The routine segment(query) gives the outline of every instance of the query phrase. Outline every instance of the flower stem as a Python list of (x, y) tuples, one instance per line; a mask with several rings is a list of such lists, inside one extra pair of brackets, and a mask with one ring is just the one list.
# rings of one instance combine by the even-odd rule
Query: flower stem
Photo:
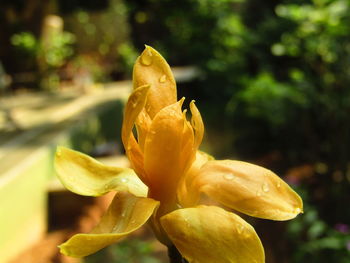
[(168, 254), (170, 261), (170, 263), (188, 263), (188, 261), (182, 257), (182, 256), (174, 245), (170, 245), (172, 246), (168, 246)]

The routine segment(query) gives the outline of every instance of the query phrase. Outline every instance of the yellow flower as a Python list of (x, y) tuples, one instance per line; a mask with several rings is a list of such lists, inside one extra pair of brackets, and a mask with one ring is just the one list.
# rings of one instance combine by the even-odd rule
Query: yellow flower
[[(63, 147), (58, 148), (55, 159), (55, 166), (59, 178), (68, 189), (80, 195), (99, 196), (111, 191), (117, 191), (113, 201), (98, 225), (89, 234), (77, 234), (60, 246), (62, 253), (75, 257), (83, 257), (116, 242), (149, 221), (158, 239), (167, 246), (173, 244), (189, 262), (212, 263), (233, 263), (264, 262), (264, 251), (260, 240), (253, 227), (237, 215), (220, 207), (201, 204), (201, 195), (205, 194), (227, 208), (255, 217), (274, 220), (287, 220), (293, 218), (302, 212), (302, 200), (289, 186), (270, 170), (245, 162), (226, 160), (217, 160), (197, 150), (203, 138), (204, 126), (200, 114), (193, 101), (190, 103), (191, 121), (187, 120), (186, 110), (182, 111), (183, 99), (177, 101), (176, 84), (169, 66), (160, 54), (151, 47), (147, 46), (135, 63), (133, 75), (134, 90), (130, 96), (126, 105), (122, 131), (122, 141), (133, 169), (106, 166), (86, 155)], [(136, 126), (137, 139), (133, 131)]]

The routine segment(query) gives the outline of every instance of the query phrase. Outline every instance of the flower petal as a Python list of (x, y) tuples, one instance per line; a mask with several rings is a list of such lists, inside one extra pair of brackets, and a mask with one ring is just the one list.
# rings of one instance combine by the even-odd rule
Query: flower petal
[(209, 161), (201, 168), (192, 185), (191, 189), (197, 189), (226, 206), (251, 216), (268, 219), (277, 220), (287, 220), (295, 217), (302, 212), (303, 207), (302, 200), (297, 193), (290, 188), (284, 181), (271, 171), (259, 166), (245, 162), (228, 160), (221, 161)]
[(147, 188), (137, 176), (132, 169), (107, 166), (84, 154), (64, 147), (58, 147), (55, 157), (55, 169), (59, 179), (66, 188), (75, 193), (88, 196), (99, 196), (111, 191), (128, 191), (137, 196), (147, 196)]
[(159, 203), (153, 199), (142, 197), (138, 197), (126, 192), (118, 192), (114, 198), (110, 206), (98, 225), (88, 234), (76, 234), (60, 246), (61, 253), (73, 257), (83, 257), (91, 254), (101, 249), (118, 241), (132, 232), (136, 230), (146, 223), (149, 218), (158, 205)]
[(200, 198), (200, 194), (197, 188), (194, 192), (191, 188), (191, 186), (200, 169), (204, 164), (210, 160), (213, 160), (214, 158), (206, 153), (205, 152), (197, 151), (195, 160), (192, 164), (190, 168), (187, 172), (185, 176), (182, 178), (177, 190), (177, 195), (179, 203), (182, 207), (191, 207), (197, 205)]
[(140, 113), (136, 121), (137, 136), (138, 142), (142, 151), (144, 150), (145, 138), (146, 140), (146, 138), (152, 122), (152, 120), (144, 108)]
[(204, 133), (204, 125), (202, 120), (201, 115), (198, 109), (195, 104), (195, 103), (194, 99), (190, 104), (190, 108), (192, 115), (191, 123), (193, 128), (195, 132), (195, 146), (196, 150), (197, 150), (202, 141)]
[(136, 120), (138, 116), (144, 107), (146, 102), (147, 94), (150, 87), (149, 85), (144, 85), (135, 89), (131, 95), (130, 95), (126, 105), (125, 108), (123, 123), (122, 132), (122, 138), (125, 149), (127, 149), (130, 138), (132, 134), (132, 130)]
[(181, 155), (184, 139), (185, 141), (184, 134), (188, 134), (184, 132), (185, 126), (185, 120), (181, 110), (182, 100), (164, 108), (157, 114), (153, 120), (145, 142), (144, 153), (144, 158), (145, 170), (150, 179), (150, 184), (148, 184), (153, 194), (163, 192), (166, 194), (176, 189), (177, 184), (185, 169), (188, 160), (182, 160)]
[(137, 60), (136, 60), (133, 71), (133, 78), (134, 88), (147, 84), (151, 86), (147, 99), (146, 110), (152, 119), (161, 109), (176, 102), (177, 98), (176, 84), (172, 73), (170, 67), (164, 58), (155, 50), (151, 46), (147, 46), (143, 52)]
[(132, 167), (138, 175), (142, 181), (147, 184), (147, 179), (143, 168), (144, 166), (143, 161), (143, 154), (132, 132), (135, 122), (140, 113), (143, 109), (146, 103), (147, 93), (149, 89), (149, 85), (145, 85), (135, 89), (128, 99), (125, 109), (123, 122), (122, 129), (122, 139), (125, 149), (127, 155), (131, 163)]
[(254, 228), (237, 215), (228, 212), (221, 208), (213, 206), (199, 206), (195, 208), (178, 209), (166, 215), (161, 218), (161, 224), (169, 237), (182, 255), (191, 263), (249, 263), (264, 263), (264, 250), (260, 240), (255, 231)]

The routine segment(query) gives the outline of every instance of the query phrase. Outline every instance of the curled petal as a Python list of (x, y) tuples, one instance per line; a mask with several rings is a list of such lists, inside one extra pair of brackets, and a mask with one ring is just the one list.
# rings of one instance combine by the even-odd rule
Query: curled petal
[(143, 182), (147, 183), (147, 179), (143, 169), (144, 165), (143, 154), (132, 132), (135, 123), (140, 113), (143, 109), (146, 103), (147, 93), (149, 89), (149, 85), (145, 85), (135, 89), (128, 99), (125, 109), (123, 122), (122, 129), (122, 139), (125, 149), (127, 155), (130, 161), (133, 168), (139, 176)]
[(149, 85), (145, 85), (139, 87), (135, 89), (131, 95), (130, 95), (125, 108), (123, 123), (122, 130), (122, 139), (125, 149), (129, 148), (128, 147), (130, 137), (132, 134), (132, 130), (136, 120), (138, 116), (144, 107), (146, 102), (147, 94), (150, 87)]
[(197, 149), (201, 143), (203, 138), (204, 132), (204, 125), (202, 120), (201, 115), (199, 111), (194, 102), (196, 101), (191, 101), (190, 106), (190, 108), (192, 115), (191, 123), (195, 133), (195, 148)]
[(134, 88), (144, 85), (150, 85), (150, 90), (147, 99), (146, 110), (152, 119), (161, 109), (176, 102), (177, 98), (176, 84), (172, 73), (170, 67), (164, 58), (155, 50), (151, 47), (147, 46), (143, 52), (137, 60), (136, 60), (133, 71), (133, 82)]
[(136, 230), (146, 223), (149, 218), (158, 205), (158, 202), (152, 199), (143, 197), (138, 197), (126, 192), (118, 192), (116, 195), (107, 211), (102, 218), (99, 224), (88, 234), (76, 234), (67, 241), (59, 246), (62, 253), (68, 256), (75, 257), (84, 257), (118, 241), (132, 232)]
[(194, 146), (194, 140), (195, 140), (194, 136), (194, 132), (192, 127), (189, 121), (186, 120), (186, 109), (183, 113), (184, 125), (182, 136), (182, 140), (180, 158), (181, 158), (180, 163), (185, 165), (183, 166), (183, 171), (187, 171), (189, 169), (193, 162), (195, 158), (196, 153), (196, 149)]
[(245, 162), (228, 160), (221, 161), (208, 161), (200, 170), (191, 189), (197, 189), (226, 206), (251, 216), (267, 219), (278, 220), (287, 220), (295, 217), (302, 212), (303, 207), (302, 200), (297, 193), (290, 188), (284, 181), (271, 171), (262, 167)]
[(207, 162), (214, 159), (214, 158), (206, 153), (201, 151), (197, 151), (196, 153), (195, 160), (191, 165), (190, 169), (189, 169), (184, 177), (182, 177), (177, 190), (177, 194), (178, 200), (181, 206), (184, 207), (191, 207), (197, 205), (200, 198), (200, 193), (197, 188), (197, 190), (193, 191), (191, 187), (201, 167)]
[(136, 121), (136, 126), (138, 138), (138, 143), (140, 146), (142, 152), (144, 149), (145, 140), (146, 138), (152, 122), (152, 120), (144, 108), (140, 113)]
[(132, 169), (107, 166), (84, 154), (64, 147), (58, 147), (55, 157), (55, 169), (59, 179), (66, 188), (75, 193), (88, 196), (99, 196), (111, 191), (128, 191), (137, 196), (146, 196), (148, 189), (137, 176)]
[(164, 193), (166, 197), (171, 192), (175, 191), (179, 179), (183, 174), (190, 160), (184, 160), (181, 155), (183, 148), (184, 141), (188, 139), (186, 136), (191, 136), (191, 133), (184, 132), (186, 119), (185, 121), (181, 110), (182, 100), (164, 108), (157, 114), (153, 120), (145, 142), (144, 153), (145, 161), (144, 159), (145, 170), (150, 179), (149, 187), (153, 194), (159, 194)]
[(161, 218), (161, 224), (171, 240), (183, 256), (191, 263), (253, 263), (264, 263), (264, 250), (260, 240), (255, 231), (254, 228), (237, 215), (228, 212), (221, 208), (212, 206), (199, 206), (195, 208), (178, 209), (166, 215)]

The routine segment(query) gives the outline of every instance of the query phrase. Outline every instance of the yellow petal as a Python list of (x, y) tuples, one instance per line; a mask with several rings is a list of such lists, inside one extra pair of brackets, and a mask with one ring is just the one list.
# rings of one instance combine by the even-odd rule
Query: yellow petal
[(133, 71), (133, 82), (134, 88), (147, 84), (151, 86), (147, 99), (146, 110), (152, 119), (161, 109), (176, 102), (177, 98), (176, 83), (170, 68), (168, 64), (164, 58), (155, 50), (151, 47), (147, 46), (143, 52), (137, 60), (136, 60)]
[(195, 148), (197, 149), (201, 143), (203, 138), (204, 132), (204, 125), (202, 120), (201, 115), (199, 111), (194, 102), (195, 101), (191, 101), (190, 106), (190, 108), (192, 115), (191, 123), (193, 128), (195, 132)]
[(114, 198), (110, 206), (98, 225), (88, 234), (76, 234), (60, 246), (61, 253), (73, 257), (83, 257), (91, 254), (101, 249), (118, 241), (132, 232), (136, 230), (146, 223), (149, 218), (158, 205), (158, 202), (152, 199), (143, 197), (136, 197), (126, 192), (118, 192)]
[(228, 212), (221, 208), (212, 206), (199, 206), (195, 208), (188, 208), (176, 210), (166, 215), (161, 218), (161, 224), (169, 237), (182, 255), (191, 263), (264, 263), (264, 251), (261, 242), (254, 229), (254, 228), (237, 215)]
[(152, 120), (146, 111), (143, 109), (140, 113), (136, 121), (136, 126), (138, 138), (138, 142), (142, 151), (144, 150), (145, 138), (146, 140), (146, 138), (152, 122)]
[(251, 216), (268, 219), (277, 220), (287, 220), (293, 218), (302, 212), (303, 206), (302, 201), (298, 194), (294, 191), (281, 179), (271, 171), (259, 166), (244, 162), (227, 160), (221, 161), (209, 161), (201, 168), (193, 184), (191, 189), (198, 189), (226, 206), (234, 209)]
[(144, 107), (146, 102), (147, 94), (150, 87), (149, 85), (144, 85), (135, 89), (131, 95), (130, 95), (125, 108), (123, 123), (122, 132), (122, 139), (125, 149), (127, 150), (129, 142), (130, 137), (132, 134), (132, 130), (136, 120), (141, 111)]
[(184, 165), (183, 169), (183, 173), (189, 169), (195, 159), (195, 157), (197, 149), (194, 144), (195, 143), (194, 132), (194, 131), (189, 121), (186, 120), (186, 110), (183, 111), (184, 126), (182, 134), (181, 150), (180, 157), (180, 163)]
[(198, 174), (199, 171), (202, 166), (207, 162), (214, 159), (213, 157), (205, 153), (206, 152), (197, 151), (196, 154), (195, 160), (186, 174), (181, 180), (178, 187), (177, 192), (178, 201), (182, 207), (191, 207), (197, 205), (200, 198), (200, 193), (197, 188), (194, 192), (191, 188), (191, 185), (193, 185), (193, 182)]
[(182, 175), (187, 164), (187, 162), (183, 163), (181, 158), (182, 146), (184, 138), (185, 121), (181, 109), (182, 101), (180, 101), (163, 109), (157, 114), (153, 120), (145, 142), (144, 157), (145, 170), (150, 180), (149, 189), (154, 194), (160, 194), (164, 193), (167, 197), (169, 193), (175, 191), (176, 186), (179, 179)]
[(130, 95), (125, 108), (122, 130), (122, 139), (125, 149), (127, 155), (130, 161), (133, 168), (143, 182), (147, 183), (147, 179), (144, 171), (143, 154), (132, 132), (135, 122), (140, 113), (145, 105), (148, 89), (149, 91), (149, 85), (146, 85), (136, 88), (133, 93)]
[(137, 176), (132, 169), (107, 166), (84, 154), (64, 147), (58, 147), (55, 157), (55, 169), (58, 177), (64, 186), (71, 191), (80, 195), (93, 196), (99, 196), (111, 191), (128, 191), (137, 196), (146, 196), (148, 189)]

